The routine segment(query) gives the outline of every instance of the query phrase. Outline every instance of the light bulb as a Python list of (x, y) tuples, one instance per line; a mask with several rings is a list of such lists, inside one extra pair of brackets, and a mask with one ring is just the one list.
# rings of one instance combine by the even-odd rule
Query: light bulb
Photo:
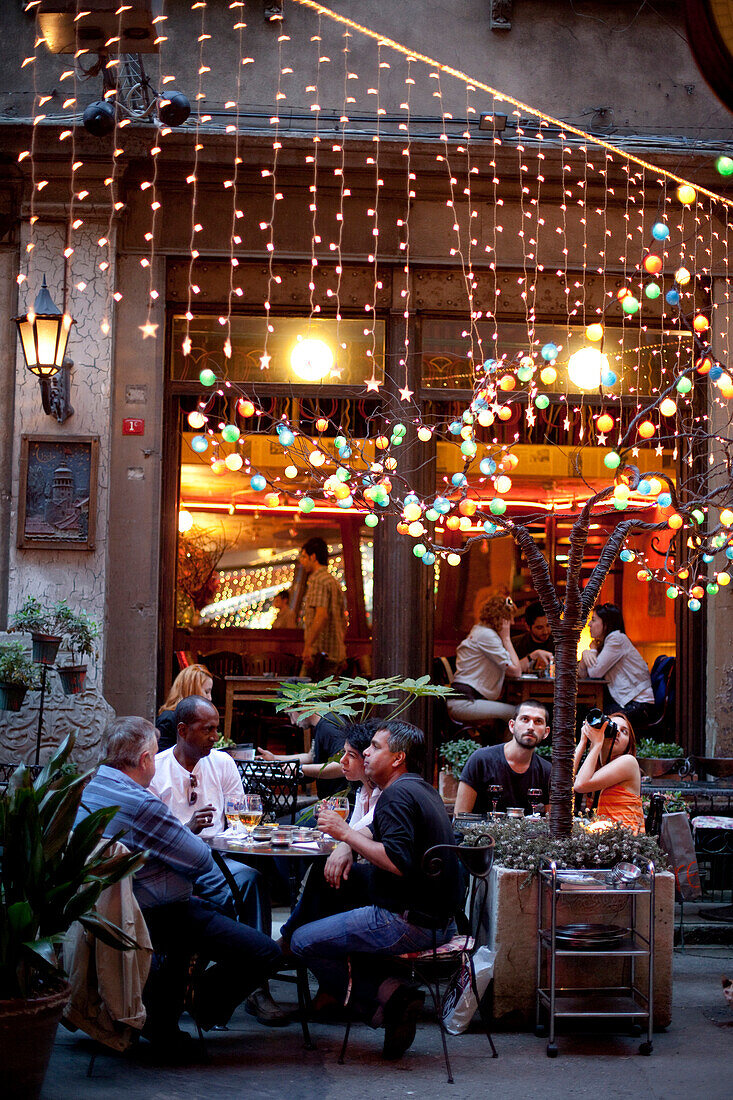
[(334, 358), (333, 353), (326, 343), (317, 339), (307, 339), (297, 342), (291, 353), (291, 366), (294, 374), (299, 378), (308, 382), (320, 381), (330, 372), (334, 364)]
[(608, 357), (595, 348), (584, 347), (571, 355), (568, 362), (568, 374), (571, 381), (582, 390), (590, 390), (598, 388), (600, 384), (602, 371), (609, 370)]

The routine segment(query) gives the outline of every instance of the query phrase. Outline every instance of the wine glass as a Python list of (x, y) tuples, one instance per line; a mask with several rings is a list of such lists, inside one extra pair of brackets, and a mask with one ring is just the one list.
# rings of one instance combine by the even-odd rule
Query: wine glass
[(491, 797), (491, 810), (493, 816), (496, 812), (500, 797), (503, 792), (503, 786), (498, 784), (493, 784), (489, 786), (489, 790)]
[(539, 814), (540, 810), (539, 809), (542, 803), (542, 790), (538, 788), (533, 788), (528, 790), (528, 796), (533, 814)]
[(345, 822), (349, 813), (349, 804), (347, 796), (333, 796), (326, 801), (326, 807), (332, 810), (340, 816)]
[(227, 799), (225, 807), (225, 815), (228, 829), (235, 835), (239, 832), (241, 807), (241, 801), (238, 799)]
[(263, 814), (263, 808), (261, 796), (258, 794), (245, 794), (240, 804), (239, 820), (249, 836), (262, 818)]

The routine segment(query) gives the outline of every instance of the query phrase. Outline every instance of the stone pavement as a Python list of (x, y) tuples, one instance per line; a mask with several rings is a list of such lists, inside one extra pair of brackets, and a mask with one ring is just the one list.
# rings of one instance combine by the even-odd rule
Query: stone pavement
[[(504, 1100), (584, 1100), (596, 1096), (611, 1100), (641, 1097), (656, 1100), (729, 1100), (732, 1094), (733, 1010), (726, 1007), (720, 984), (721, 973), (733, 976), (733, 946), (706, 945), (675, 952), (674, 1013), (671, 1028), (655, 1036), (653, 1055), (644, 1058), (637, 1053), (639, 1040), (624, 1036), (570, 1035), (559, 1037), (560, 1055), (555, 1061), (546, 1058), (544, 1041), (529, 1033), (497, 1033), (498, 1060), (491, 1061), (485, 1036), (477, 1031), (448, 1039), (456, 1083), (447, 1085), (438, 1028), (428, 1016), (420, 1023), (415, 1044), (401, 1062), (387, 1065), (380, 1056), (382, 1034), (360, 1026), (353, 1030), (346, 1065), (336, 1064), (343, 1029), (315, 1024), (312, 1030), (319, 1049), (305, 1052), (299, 1027), (266, 1030), (240, 1009), (227, 1032), (212, 1033), (208, 1041), (212, 1064), (172, 1068), (153, 1064), (144, 1054), (146, 1043), (135, 1054), (122, 1057), (104, 1053), (98, 1058), (92, 1079), (85, 1078), (91, 1044), (82, 1036), (60, 1028), (42, 1100), (210, 1100), (246, 1096), (262, 1100), (373, 1100), (402, 1097), (469, 1099), (489, 1093)], [(273, 982), (275, 999), (293, 1000), (293, 987)]]

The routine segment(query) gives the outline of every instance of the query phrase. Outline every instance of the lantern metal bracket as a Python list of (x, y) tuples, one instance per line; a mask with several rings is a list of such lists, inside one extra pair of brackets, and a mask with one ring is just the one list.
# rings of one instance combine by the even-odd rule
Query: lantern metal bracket
[(507, 31), (512, 28), (513, 0), (490, 0), (490, 29), (493, 31)]
[(74, 366), (73, 361), (67, 358), (56, 375), (50, 378), (39, 378), (43, 409), (47, 415), (54, 416), (58, 423), (62, 424), (74, 414), (74, 409), (70, 403), (70, 373)]

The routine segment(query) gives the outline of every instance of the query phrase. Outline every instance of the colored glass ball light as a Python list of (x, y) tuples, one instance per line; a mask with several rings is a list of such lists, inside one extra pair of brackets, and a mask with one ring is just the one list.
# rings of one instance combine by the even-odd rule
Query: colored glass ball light
[(264, 490), (266, 486), (266, 481), (265, 477), (259, 474), (255, 474), (250, 479), (250, 485), (253, 490), (257, 492), (260, 492)]
[(659, 410), (662, 415), (666, 417), (671, 417), (675, 415), (677, 411), (677, 406), (675, 401), (668, 397), (668, 398), (663, 399), (659, 406)]
[(425, 442), (429, 442), (431, 439), (433, 434), (430, 428), (423, 426), (418, 429), (418, 437), (420, 441)]
[(658, 496), (658, 503), (659, 507), (666, 508), (671, 506), (672, 502), (672, 498), (670, 493), (666, 492), (660, 492)]
[(435, 560), (435, 556), (433, 552), (427, 551), (422, 558), (422, 563), (429, 566), (434, 564)]
[(701, 607), (701, 603), (699, 599), (695, 598), (691, 598), (688, 602), (688, 608), (692, 611), (698, 611)]
[(483, 458), (479, 465), (480, 472), (485, 476), (491, 476), (496, 470), (496, 463), (493, 459), (487, 458)]
[(644, 289), (645, 297), (650, 300), (657, 300), (661, 295), (661, 289), (657, 283), (651, 282), (646, 285)]
[(626, 314), (632, 315), (638, 312), (640, 305), (639, 300), (634, 296), (628, 293), (623, 299), (621, 303), (622, 309)]
[(669, 228), (662, 222), (656, 222), (652, 228), (652, 235), (655, 240), (662, 241), (666, 240), (670, 234)]
[(733, 176), (733, 159), (724, 155), (722, 155), (716, 158), (715, 165), (716, 169), (721, 176), (726, 177)]
[(200, 429), (206, 422), (207, 418), (204, 414), (197, 410), (195, 410), (188, 414), (187, 420), (190, 426), (195, 429)]
[(695, 188), (688, 184), (683, 184), (678, 187), (676, 192), (678, 201), (683, 205), (689, 206), (695, 202), (697, 195)]
[(699, 334), (705, 332), (709, 327), (709, 320), (702, 314), (697, 314), (693, 320), (693, 329)]
[(540, 379), (544, 385), (553, 385), (557, 379), (557, 372), (555, 368), (551, 366), (545, 366), (540, 373)]
[(692, 383), (690, 379), (686, 377), (682, 377), (677, 381), (676, 386), (677, 391), (681, 394), (688, 394), (692, 389)]
[(203, 453), (208, 449), (209, 443), (206, 437), (202, 435), (195, 435), (191, 441), (191, 446), (194, 452), (199, 453)]
[(255, 411), (255, 406), (252, 401), (245, 399), (239, 399), (237, 406), (238, 410), (241, 416), (248, 418), (254, 415)]
[(679, 293), (675, 290), (670, 290), (665, 294), (665, 299), (668, 304), (675, 306), (679, 304), (680, 300)]
[(548, 342), (542, 347), (541, 352), (542, 357), (546, 362), (550, 362), (556, 359), (559, 352), (558, 346), (552, 342)]
[(592, 323), (586, 327), (586, 338), (591, 342), (595, 343), (599, 342), (603, 339), (604, 331), (604, 326), (600, 323)]
[(643, 264), (645, 270), (648, 274), (655, 275), (661, 273), (663, 266), (662, 258), (654, 253), (650, 253), (645, 258)]
[(614, 421), (612, 417), (609, 414), (605, 413), (599, 416), (597, 422), (598, 430), (603, 433), (608, 433), (613, 429)]
[(679, 595), (679, 590), (673, 586), (669, 586), (666, 590), (666, 594), (668, 598), (672, 599), (676, 599)]
[(549, 406), (550, 402), (546, 394), (541, 394), (536, 397), (535, 401), (535, 405), (538, 409), (543, 410)]
[(690, 282), (691, 276), (689, 270), (681, 266), (675, 273), (675, 281), (681, 286), (685, 286)]
[(224, 441), (232, 443), (237, 441), (240, 437), (240, 430), (235, 424), (227, 424), (222, 430), (222, 437)]
[(241, 469), (243, 465), (243, 459), (241, 455), (237, 453), (229, 454), (224, 461), (226, 466), (230, 471), (235, 472)]
[(214, 372), (208, 368), (204, 368), (199, 375), (199, 380), (202, 385), (208, 387), (212, 387), (216, 382), (216, 376)]
[(604, 458), (604, 465), (609, 469), (617, 469), (621, 463), (621, 457), (615, 452), (609, 452)]
[(299, 506), (300, 511), (307, 514), (312, 511), (315, 507), (315, 503), (312, 498), (306, 496), (300, 499)]
[(655, 427), (651, 421), (646, 420), (641, 422), (638, 427), (638, 432), (641, 437), (645, 439), (649, 439), (654, 435)]
[(635, 561), (635, 556), (634, 552), (628, 549), (623, 549), (620, 554), (620, 557), (623, 562), (628, 563)]
[(376, 527), (378, 525), (379, 521), (378, 517), (372, 513), (369, 513), (365, 518), (365, 523), (367, 527), (372, 528)]

